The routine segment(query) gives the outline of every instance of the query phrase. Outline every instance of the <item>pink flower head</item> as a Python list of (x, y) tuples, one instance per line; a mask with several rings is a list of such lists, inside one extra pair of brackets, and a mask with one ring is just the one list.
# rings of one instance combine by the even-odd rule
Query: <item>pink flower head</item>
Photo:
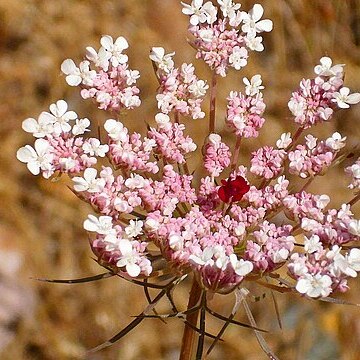
[(285, 158), (286, 152), (282, 149), (275, 149), (270, 146), (265, 146), (260, 148), (256, 151), (252, 153), (251, 166), (250, 171), (257, 175), (265, 178), (270, 179), (278, 175), (282, 171), (283, 167), (283, 163)]
[[(81, 95), (83, 99), (91, 98), (95, 99), (100, 109), (106, 110), (110, 110), (118, 112), (125, 109), (132, 109), (140, 106), (141, 102), (138, 95), (140, 91), (135, 85), (137, 80), (140, 76), (138, 70), (129, 70), (127, 62), (129, 57), (121, 52), (129, 47), (125, 38), (121, 36), (115, 40), (110, 35), (103, 35), (100, 41), (101, 47), (98, 52), (93, 47), (87, 47), (86, 52), (87, 60), (81, 62), (78, 69), (73, 60), (67, 59), (62, 63), (61, 68), (62, 72), (66, 75), (66, 81), (71, 86), (82, 86)], [(91, 70), (91, 66), (95, 68)]]
[(208, 88), (209, 87), (205, 81), (199, 79), (195, 74), (195, 67), (191, 64), (183, 63), (180, 68), (172, 68), (167, 72), (160, 68), (158, 69), (160, 86), (156, 98), (158, 102), (158, 108), (165, 114), (175, 111), (183, 115), (189, 115), (194, 119), (202, 119), (205, 115), (201, 108), (202, 102)]
[(237, 136), (247, 138), (259, 136), (259, 131), (266, 120), (262, 117), (266, 107), (264, 103), (262, 93), (258, 93), (253, 96), (247, 96), (241, 93), (234, 91), (232, 91), (227, 99), (228, 101), (226, 122), (229, 127)]
[(231, 154), (229, 148), (221, 139), (220, 135), (216, 134), (209, 134), (209, 142), (205, 145), (204, 150), (204, 166), (207, 171), (211, 176), (215, 177), (219, 176), (224, 169), (230, 165)]
[(219, 20), (218, 23), (211, 25), (190, 27), (189, 30), (195, 38), (194, 45), (198, 50), (196, 57), (201, 58), (218, 74), (224, 78), (230, 66), (238, 70), (247, 65), (248, 52), (246, 48), (246, 42), (245, 37), (240, 34), (236, 29), (232, 27), (228, 28), (228, 19), (223, 20)]
[(294, 116), (294, 121), (305, 129), (328, 120), (332, 117), (336, 104), (338, 108), (348, 108), (352, 105), (360, 102), (360, 94), (356, 93), (350, 94), (350, 89), (343, 86), (343, 80), (344, 76), (342, 64), (332, 65), (332, 60), (326, 56), (320, 59), (320, 64), (315, 67), (315, 72), (318, 76), (314, 79), (303, 79), (300, 83), (300, 88), (293, 93), (288, 105), (290, 110)]

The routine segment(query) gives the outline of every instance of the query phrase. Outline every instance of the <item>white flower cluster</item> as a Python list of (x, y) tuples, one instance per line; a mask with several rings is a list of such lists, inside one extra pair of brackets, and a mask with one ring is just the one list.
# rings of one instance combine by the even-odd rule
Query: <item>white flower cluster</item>
[(246, 86), (245, 87), (245, 91), (246, 95), (251, 96), (257, 95), (259, 93), (265, 88), (262, 84), (262, 81), (261, 76), (262, 75), (256, 74), (250, 80), (244, 76), (243, 81)]
[(101, 68), (105, 71), (108, 71), (110, 62), (115, 67), (121, 64), (125, 64), (128, 60), (128, 56), (122, 53), (125, 50), (129, 47), (127, 40), (121, 36), (114, 41), (112, 37), (108, 35), (103, 35), (100, 41), (101, 46), (98, 52), (92, 47), (86, 47), (86, 57), (88, 60), (81, 61), (78, 68), (72, 59), (65, 59), (61, 65), (61, 70), (66, 76), (67, 83), (71, 86), (77, 86), (81, 84), (88, 86), (92, 86), (96, 74), (96, 70), (90, 70), (90, 64), (89, 60), (94, 63), (95, 66)]
[[(296, 290), (300, 293), (315, 298), (320, 297), (328, 297), (333, 291), (334, 282), (343, 277), (347, 276), (355, 278), (360, 270), (360, 249), (356, 248), (351, 249), (349, 253), (341, 254), (341, 247), (334, 245), (331, 249), (327, 250), (324, 249), (318, 235), (313, 235), (308, 238), (305, 236), (304, 246), (305, 254), (304, 258), (294, 253), (291, 258), (292, 262), (291, 267), (294, 274), (299, 277), (296, 286)], [(306, 256), (318, 257), (324, 257), (323, 261), (325, 265), (321, 272), (313, 266), (306, 260)], [(352, 221), (357, 223), (357, 220)]]
[[(190, 255), (189, 259), (194, 265), (207, 266), (216, 266), (218, 269), (225, 270), (229, 264), (238, 276), (245, 276), (250, 273), (253, 269), (253, 264), (249, 261), (241, 259), (239, 260), (236, 254), (227, 255), (224, 247), (220, 245), (217, 245), (213, 247), (209, 246), (204, 249), (200, 254), (194, 255)], [(174, 238), (170, 239), (170, 246), (175, 250), (182, 248), (183, 244), (183, 238), (180, 242), (178, 235), (175, 242)]]
[[(315, 66), (314, 71), (316, 75), (325, 77), (329, 77), (329, 81), (321, 86), (326, 90), (331, 87), (331, 85), (335, 84), (343, 77), (344, 69), (345, 64), (337, 64), (333, 65), (331, 58), (327, 57), (322, 57), (320, 60), (320, 64)], [(356, 104), (360, 102), (360, 93), (354, 93), (350, 94), (350, 88), (342, 86), (339, 90), (333, 93), (333, 97), (332, 101), (337, 104), (338, 107), (344, 109), (348, 108), (352, 105)]]
[[(252, 50), (259, 51), (263, 51), (264, 47), (262, 43), (262, 37), (257, 36), (258, 33), (271, 31), (273, 27), (272, 21), (268, 19), (261, 20), (265, 9), (259, 4), (255, 4), (253, 8), (248, 12), (240, 11), (241, 4), (235, 3), (231, 0), (217, 0), (223, 18), (228, 20), (229, 25), (235, 28), (240, 26), (242, 23), (241, 29), (244, 34), (247, 47)], [(183, 6), (182, 13), (190, 16), (190, 25), (195, 26), (202, 24), (213, 24), (221, 18), (218, 15), (218, 8), (209, 1), (207, 1), (204, 5), (203, 0), (193, 0), (191, 4), (181, 3)], [(205, 41), (211, 41), (213, 36), (212, 31), (204, 29), (201, 34), (202, 39)]]
[(167, 54), (165, 53), (165, 49), (161, 47), (152, 47), (149, 57), (157, 66), (159, 72), (169, 73), (174, 67), (174, 62), (172, 58), (175, 54), (175, 52), (174, 52)]
[(90, 121), (88, 118), (79, 119), (77, 114), (73, 111), (68, 111), (68, 104), (63, 100), (59, 100), (49, 106), (49, 112), (43, 112), (39, 115), (38, 119), (30, 118), (25, 119), (22, 124), (22, 128), (27, 132), (32, 134), (36, 139), (33, 147), (29, 145), (20, 148), (17, 152), (17, 157), (21, 162), (26, 163), (29, 170), (32, 174), (37, 175), (41, 172), (45, 178), (49, 178), (55, 171), (66, 172), (78, 172), (98, 162), (95, 157), (104, 157), (109, 149), (108, 145), (102, 145), (97, 138), (90, 138), (85, 140), (79, 136), (89, 131)]
[[(128, 56), (122, 52), (129, 47), (127, 40), (121, 36), (114, 41), (110, 35), (103, 35), (100, 41), (101, 46), (98, 52), (92, 47), (86, 47), (86, 56), (87, 60), (81, 61), (78, 67), (72, 59), (65, 59), (61, 65), (61, 70), (66, 76), (66, 82), (71, 86), (82, 86), (81, 96), (85, 99), (94, 97), (99, 104), (99, 108), (106, 110), (109, 109), (118, 111), (124, 108), (130, 109), (140, 106), (141, 102), (138, 95), (139, 89), (134, 85), (140, 76), (139, 71), (128, 69)], [(91, 63), (96, 68), (91, 70)]]
[[(62, 133), (67, 133), (71, 131), (73, 135), (81, 135), (90, 130), (87, 128), (90, 126), (90, 122), (88, 118), (78, 119), (78, 115), (73, 111), (68, 111), (68, 104), (63, 100), (59, 100), (55, 103), (51, 104), (49, 108), (50, 112), (42, 112), (37, 119), (31, 118), (25, 119), (22, 124), (23, 130), (29, 133), (32, 133), (34, 137), (41, 138), (48, 136), (60, 135)], [(75, 125), (71, 126), (68, 121), (75, 121)]]
[[(127, 274), (131, 277), (136, 277), (143, 273), (147, 276), (151, 273), (152, 270), (150, 262), (138, 248), (138, 242), (133, 239), (142, 234), (143, 222), (139, 220), (130, 220), (129, 225), (121, 232), (113, 226), (113, 219), (109, 216), (101, 216), (98, 218), (93, 215), (88, 215), (88, 219), (85, 220), (83, 225), (85, 230), (98, 234), (99, 240), (104, 244), (106, 252), (107, 251), (118, 253), (116, 262), (116, 266), (120, 268), (125, 268)], [(78, 178), (74, 183), (78, 183)]]

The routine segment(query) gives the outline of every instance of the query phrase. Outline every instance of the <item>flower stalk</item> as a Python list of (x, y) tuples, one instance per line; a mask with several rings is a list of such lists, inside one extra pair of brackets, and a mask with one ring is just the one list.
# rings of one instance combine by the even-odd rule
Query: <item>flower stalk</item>
[(210, 89), (210, 107), (209, 126), (209, 134), (211, 134), (215, 132), (216, 111), (216, 102), (217, 82), (217, 76), (215, 72), (215, 70), (212, 74), (211, 84)]
[(233, 152), (233, 156), (230, 168), (232, 172), (233, 171), (234, 171), (237, 165), (239, 157), (240, 151), (241, 141), (241, 137), (237, 137), (234, 151)]
[[(195, 311), (188, 313), (186, 317), (186, 321), (183, 334), (179, 360), (191, 360), (193, 352), (196, 334), (196, 332), (193, 328), (197, 326), (197, 324), (199, 313), (199, 309)], [(194, 276), (189, 296), (187, 310), (191, 310), (199, 304), (201, 298), (202, 290)]]

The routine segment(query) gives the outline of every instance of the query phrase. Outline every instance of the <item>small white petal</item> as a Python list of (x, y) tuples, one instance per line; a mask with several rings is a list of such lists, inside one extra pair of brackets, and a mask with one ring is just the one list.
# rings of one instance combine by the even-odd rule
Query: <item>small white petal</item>
[(38, 128), (38, 122), (33, 118), (26, 118), (22, 123), (22, 129), (27, 132), (32, 133), (37, 132)]
[(263, 15), (264, 11), (263, 7), (259, 4), (255, 4), (252, 10), (250, 10), (249, 15), (250, 13), (252, 17), (255, 22), (257, 22)]
[(30, 145), (26, 145), (25, 147), (20, 148), (17, 152), (17, 159), (22, 162), (26, 163), (30, 161), (32, 161), (37, 158), (37, 155), (35, 151)]
[(125, 239), (122, 239), (119, 243), (119, 248), (122, 254), (124, 255), (128, 254), (132, 252), (132, 245), (130, 241)]
[(66, 81), (68, 85), (73, 86), (78, 86), (82, 81), (82, 80), (81, 76), (77, 75), (69, 75), (66, 77)]
[(83, 224), (84, 229), (91, 232), (96, 232), (98, 228), (99, 222), (97, 218), (93, 215), (89, 214), (91, 215), (88, 215), (88, 219), (85, 220)]
[(107, 50), (108, 50), (112, 49), (113, 45), (113, 38), (109, 35), (105, 35), (101, 37), (100, 44)]
[(273, 27), (273, 22), (271, 20), (267, 19), (259, 21), (256, 25), (257, 30), (261, 31), (268, 32), (272, 31)]
[(71, 59), (65, 59), (61, 65), (61, 70), (64, 74), (69, 75), (70, 75), (77, 71), (78, 69), (73, 60)]
[(35, 142), (34, 146), (36, 151), (39, 156), (42, 156), (48, 152), (49, 148), (49, 142), (44, 139), (37, 139)]
[(123, 37), (121, 36), (117, 38), (114, 45), (115, 45), (119, 48), (123, 50), (127, 49), (129, 46), (127, 40)]
[(27, 167), (32, 174), (34, 175), (38, 175), (40, 172), (40, 167), (38, 162), (28, 162)]
[(349, 95), (348, 96), (346, 102), (349, 104), (356, 104), (360, 102), (360, 93), (354, 93)]
[(136, 277), (140, 274), (141, 270), (139, 266), (137, 264), (133, 264), (131, 263), (126, 265), (126, 270), (128, 274), (132, 277)]
[(74, 190), (78, 192), (80, 192), (88, 190), (89, 186), (88, 182), (83, 178), (81, 177), (75, 177), (71, 180), (74, 182)]
[[(58, 113), (60, 116), (65, 114), (68, 108), (68, 104), (63, 100), (58, 100), (56, 103), (56, 107), (57, 107)], [(53, 105), (50, 105), (50, 109), (51, 111), (51, 106), (54, 106), (55, 104), (51, 104)], [(53, 110), (52, 112), (54, 113)]]

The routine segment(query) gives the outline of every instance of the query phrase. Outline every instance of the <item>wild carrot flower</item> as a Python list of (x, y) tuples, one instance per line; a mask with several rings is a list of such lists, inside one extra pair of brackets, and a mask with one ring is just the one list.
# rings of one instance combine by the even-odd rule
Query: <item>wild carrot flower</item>
[[(265, 121), (265, 107), (261, 74), (243, 79), (245, 87), (230, 92), (224, 117), (236, 145), (232, 147), (215, 131), (216, 75), (226, 76), (231, 68), (239, 70), (246, 65), (250, 50), (263, 51), (262, 39), (258, 34), (272, 30), (272, 20), (262, 20), (263, 8), (258, 3), (247, 13), (231, 0), (218, 0), (216, 7), (211, 1), (194, 0), (189, 4), (183, 2), (183, 13), (190, 16), (190, 31), (197, 58), (202, 58), (214, 71), (211, 82), (197, 78), (193, 64), (184, 63), (176, 69), (172, 53), (166, 53), (162, 47), (153, 47), (150, 56), (160, 86), (155, 96), (160, 112), (144, 116), (148, 130), (142, 134), (130, 132), (121, 116), (124, 110), (140, 106), (139, 90), (135, 84), (140, 75), (138, 71), (129, 69), (127, 55), (123, 52), (130, 46), (125, 38), (103, 35), (99, 52), (88, 46), (85, 59), (77, 67), (73, 60), (67, 58), (61, 65), (67, 84), (81, 87), (82, 99), (95, 98), (99, 108), (112, 113), (104, 123), (104, 135), (101, 139), (86, 137), (91, 121), (86, 118), (80, 119), (64, 100), (59, 100), (50, 106), (49, 112), (42, 112), (37, 119), (29, 118), (23, 121), (23, 129), (35, 137), (34, 147), (26, 145), (18, 150), (17, 158), (26, 164), (32, 174), (47, 178), (67, 172), (72, 180), (74, 194), (91, 206), (98, 216), (90, 214), (83, 224), (89, 234), (90, 244), (99, 264), (108, 269), (111, 275), (116, 274), (149, 287), (160, 287), (159, 299), (167, 294), (175, 309), (170, 290), (186, 277), (194, 277), (187, 314), (194, 313), (196, 318), (187, 316), (183, 347), (189, 358), (191, 343), (188, 330), (196, 328), (200, 334), (197, 352), (201, 358), (206, 331), (204, 327), (206, 310), (211, 313), (207, 304), (215, 293), (225, 294), (233, 291), (245, 301), (245, 283), (255, 281), (274, 290), (291, 291), (310, 298), (324, 298), (349, 289), (348, 279), (357, 277), (360, 267), (360, 250), (351, 245), (360, 240), (360, 221), (356, 219), (351, 207), (359, 200), (360, 158), (344, 170), (351, 177), (349, 188), (356, 191), (355, 197), (338, 208), (332, 208), (330, 195), (309, 192), (307, 186), (343, 158), (347, 138), (336, 132), (322, 141), (309, 133), (302, 138), (303, 130), (330, 120), (337, 108), (345, 109), (360, 102), (360, 93), (352, 93), (344, 84), (344, 65), (333, 64), (331, 58), (323, 57), (315, 68), (315, 78), (301, 80), (299, 89), (292, 93), (288, 106), (298, 128), (296, 132), (279, 134), (277, 143), (255, 148), (251, 156), (249, 169), (238, 163), (242, 140), (257, 137)], [(205, 135), (206, 143), (196, 144), (187, 131), (186, 121), (205, 118), (204, 100), (209, 89), (210, 96), (209, 131)], [(188, 158), (202, 148), (203, 166), (189, 169)], [(282, 267), (292, 280), (286, 280), (276, 271)], [(292, 182), (294, 177), (308, 180), (300, 186)], [(260, 332), (250, 315), (250, 327)], [(200, 309), (201, 315), (199, 329), (196, 319)], [(106, 156), (108, 163), (97, 164)], [(151, 311), (157, 303), (150, 302)], [(139, 323), (143, 317), (138, 317), (134, 322)], [(163, 279), (171, 279), (163, 286)], [(281, 214), (281, 223), (275, 216)], [(133, 322), (124, 332), (131, 330)], [(176, 313), (169, 315), (184, 317)]]

